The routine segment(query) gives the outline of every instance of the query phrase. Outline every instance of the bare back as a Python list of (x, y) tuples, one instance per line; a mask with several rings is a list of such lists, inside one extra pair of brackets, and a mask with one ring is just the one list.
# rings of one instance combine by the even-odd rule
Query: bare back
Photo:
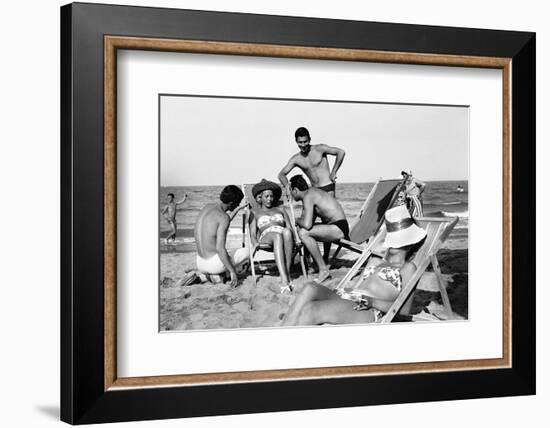
[(221, 226), (225, 225), (225, 229), (224, 233), (226, 233), (229, 222), (229, 216), (222, 210), (218, 204), (214, 203), (205, 206), (200, 212), (197, 218), (195, 225), (194, 233), (198, 255), (203, 258), (208, 258), (217, 254), (216, 246), (218, 231)]
[(313, 187), (320, 187), (328, 185), (332, 183), (327, 155), (324, 151), (320, 150), (317, 145), (311, 145), (310, 151), (305, 156), (300, 152), (294, 155), (291, 161), (304, 172), (309, 179)]
[(339, 202), (333, 197), (324, 191), (314, 188), (309, 188), (307, 194), (304, 199), (304, 206), (313, 206), (314, 213), (321, 218), (323, 222), (328, 223), (340, 220), (345, 219), (345, 214), (343, 209)]

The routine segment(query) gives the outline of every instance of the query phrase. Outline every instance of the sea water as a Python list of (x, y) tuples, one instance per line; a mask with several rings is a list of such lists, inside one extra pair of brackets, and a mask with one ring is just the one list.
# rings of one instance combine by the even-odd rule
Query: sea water
[[(177, 245), (161, 246), (161, 252), (195, 252), (194, 235), (194, 226), (197, 216), (204, 205), (213, 202), (219, 201), (219, 195), (224, 186), (195, 186), (161, 187), (159, 191), (159, 213), (167, 203), (167, 193), (175, 193), (175, 201), (180, 201), (186, 193), (188, 199), (176, 209), (177, 235)], [(447, 241), (466, 241), (468, 236), (468, 181), (428, 181), (423, 195), (424, 211), (424, 216), (433, 217), (459, 217), (459, 221)], [(336, 197), (341, 204), (349, 221), (357, 215), (374, 184), (375, 183), (337, 183), (336, 192)], [(233, 220), (230, 226), (228, 234), (228, 248), (234, 248), (241, 246), (243, 242), (243, 216), (240, 212)], [(163, 217), (159, 216), (159, 223), (160, 239), (165, 238), (170, 228)], [(296, 204), (296, 216), (301, 215), (300, 204)], [(460, 185), (464, 191), (457, 190)]]

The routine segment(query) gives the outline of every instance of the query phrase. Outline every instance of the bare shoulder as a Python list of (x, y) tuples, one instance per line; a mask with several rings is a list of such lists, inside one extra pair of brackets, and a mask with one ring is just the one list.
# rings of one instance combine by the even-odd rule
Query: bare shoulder
[(404, 276), (412, 275), (417, 268), (416, 265), (412, 262), (409, 261), (405, 263), (401, 269), (401, 275)]
[(329, 199), (330, 195), (326, 192), (317, 188), (313, 187), (312, 187), (308, 193), (312, 198), (314, 200)]
[(284, 216), (285, 212), (284, 208), (281, 207), (283, 206), (278, 206), (280, 207), (275, 207), (274, 210), (276, 213), (283, 214)]
[(205, 206), (201, 212), (201, 214), (208, 218), (209, 221), (214, 222), (219, 222), (224, 221), (228, 223), (229, 219), (226, 213), (220, 210), (220, 208), (215, 204), (210, 204)]
[(221, 225), (228, 225), (230, 221), (230, 219), (228, 215), (224, 212), (219, 210), (216, 210), (215, 213), (216, 219), (218, 220)]
[(313, 187), (312, 186), (304, 197), (303, 202), (306, 203), (315, 203), (315, 201), (318, 201), (321, 195), (319, 189), (317, 189)]
[(303, 163), (303, 156), (299, 153), (301, 152), (298, 152), (291, 156), (288, 163), (290, 165), (298, 165), (302, 163)]
[(344, 151), (340, 148), (336, 147), (325, 144), (318, 144), (314, 146), (311, 147), (315, 147), (315, 150), (324, 155), (327, 154), (331, 155), (335, 155)]

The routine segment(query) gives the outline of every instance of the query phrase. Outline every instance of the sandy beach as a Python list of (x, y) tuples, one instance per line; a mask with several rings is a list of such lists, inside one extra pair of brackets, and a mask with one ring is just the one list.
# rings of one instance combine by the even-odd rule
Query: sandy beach
[[(280, 279), (272, 264), (265, 262), (265, 266), (276, 275), (264, 275), (260, 276), (255, 287), (251, 276), (247, 275), (241, 278), (240, 286), (234, 288), (222, 283), (217, 284), (209, 283), (180, 286), (178, 282), (195, 264), (195, 254), (191, 252), (183, 253), (162, 253), (160, 257), (160, 295), (161, 331), (174, 330), (248, 328), (271, 327), (279, 325), (289, 307), (306, 282), (305, 278), (297, 271), (293, 272), (294, 293), (280, 294)], [(448, 281), (447, 290), (456, 319), (468, 319), (468, 259), (467, 240), (458, 240), (447, 245), (439, 251), (438, 256), (442, 272)], [(412, 314), (419, 314), (425, 307), (434, 315), (444, 318), (445, 314), (435, 274), (429, 267), (420, 280), (414, 295)], [(335, 287), (351, 266), (358, 255), (351, 252), (344, 252), (333, 264), (330, 279), (323, 284), (330, 288)]]
[[(167, 223), (163, 220), (159, 223), (160, 257), (160, 330), (218, 329), (268, 327), (278, 326), (288, 309), (306, 281), (301, 273), (297, 262), (291, 277), (296, 290), (291, 294), (281, 294), (279, 273), (272, 263), (264, 265), (275, 275), (261, 275), (255, 287), (250, 276), (241, 277), (240, 286), (232, 290), (229, 285), (206, 283), (180, 287), (178, 283), (186, 273), (196, 269), (195, 255), (194, 226), (198, 213), (205, 203), (218, 199), (221, 186), (162, 187), (158, 206), (164, 207), (167, 192), (174, 192), (178, 201), (185, 193), (189, 196), (185, 203), (177, 209), (178, 232), (176, 245), (164, 245), (163, 241), (169, 230)], [(439, 252), (438, 258), (442, 272), (448, 282), (447, 290), (457, 319), (467, 319), (468, 312), (468, 183), (464, 181), (429, 182), (429, 190), (424, 199), (425, 216), (443, 218), (459, 217), (459, 221)], [(423, 275), (414, 294), (412, 314), (420, 314), (425, 307), (434, 315), (441, 317), (445, 316), (435, 273), (429, 267)], [(375, 183), (338, 183), (338, 198), (350, 222), (360, 209)], [(334, 288), (360, 255), (343, 249), (331, 269), (331, 279), (324, 282), (327, 287)], [(244, 244), (241, 215), (236, 215), (230, 226), (226, 244), (230, 253)], [(455, 191), (459, 184), (466, 190), (460, 194)], [(295, 208), (297, 216), (301, 215), (301, 207), (299, 203)], [(273, 259), (272, 253), (263, 253), (267, 257)]]

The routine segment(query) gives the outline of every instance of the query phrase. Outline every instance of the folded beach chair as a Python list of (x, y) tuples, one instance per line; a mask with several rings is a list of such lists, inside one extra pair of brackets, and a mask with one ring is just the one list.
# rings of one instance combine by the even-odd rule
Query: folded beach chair
[[(425, 241), (421, 248), (416, 253), (413, 260), (417, 268), (412, 277), (403, 287), (399, 295), (385, 315), (381, 318), (380, 323), (388, 323), (392, 321), (412, 294), (426, 269), (431, 264), (436, 275), (438, 284), (446, 314), (448, 319), (453, 319), (453, 314), (452, 309), (446, 289), (447, 283), (441, 272), (437, 258), (437, 253), (459, 220), (458, 217), (450, 218), (438, 218), (420, 217), (415, 219), (419, 226), (425, 229), (427, 233)], [(382, 226), (376, 235), (367, 245), (359, 258), (337, 286), (336, 289), (345, 287), (348, 283), (368, 261), (375, 249), (383, 243), (386, 233), (385, 226)]]
[(365, 248), (365, 243), (375, 236), (383, 223), (386, 210), (392, 207), (400, 190), (404, 187), (405, 180), (399, 179), (390, 179), (388, 180), (380, 180), (374, 185), (359, 212), (350, 222), (350, 227), (349, 240), (342, 239), (337, 242), (338, 246), (332, 258), (333, 261), (343, 247), (361, 254)]
[[(243, 246), (245, 245), (245, 238), (250, 249), (251, 246), (250, 229), (250, 209), (255, 209), (259, 207), (255, 199), (252, 194), (252, 185), (242, 185), (243, 192), (250, 208), (246, 210), (242, 218)], [(256, 280), (255, 262), (261, 265), (261, 262), (266, 260), (273, 261), (275, 260), (271, 258), (267, 259), (263, 257), (261, 258), (257, 257), (259, 251), (273, 253), (273, 247), (269, 244), (259, 244), (255, 251), (250, 253), (250, 260), (251, 270), (253, 277), (255, 283)], [(307, 272), (303, 252), (300, 253), (302, 272), (307, 279)], [(293, 257), (299, 252), (299, 248), (295, 246)], [(299, 239), (295, 230), (295, 238)], [(291, 217), (291, 220), (293, 217), (293, 211)], [(283, 205), (281, 201), (279, 205)]]

